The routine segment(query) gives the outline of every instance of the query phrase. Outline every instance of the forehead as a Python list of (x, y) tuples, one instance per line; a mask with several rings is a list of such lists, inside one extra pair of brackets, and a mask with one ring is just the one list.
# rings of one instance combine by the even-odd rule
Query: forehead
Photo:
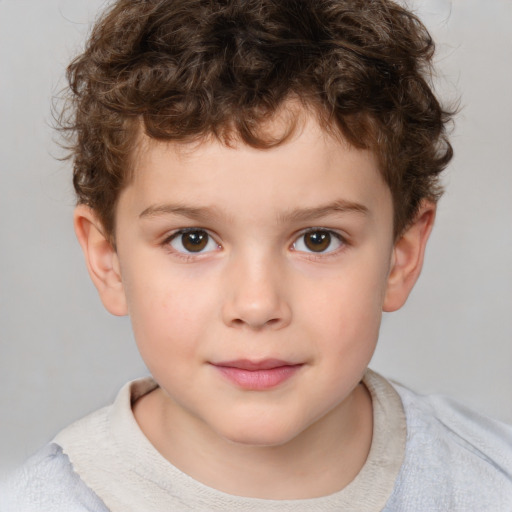
[[(237, 125), (235, 120), (227, 121), (220, 126), (204, 133), (200, 132), (185, 139), (164, 141), (146, 135), (144, 122), (140, 119), (134, 126), (133, 152), (130, 156), (131, 163), (135, 162), (136, 165), (157, 147), (167, 146), (169, 150), (183, 156), (192, 155), (199, 152), (210, 144), (218, 143), (234, 150), (246, 146), (256, 149), (270, 149), (281, 146), (300, 137), (304, 139), (314, 137), (326, 139), (344, 146), (350, 144), (344, 136), (340, 127), (333, 121), (329, 119), (329, 115), (323, 106), (303, 99), (298, 96), (292, 95), (280, 103), (277, 108), (253, 124), (250, 117), (247, 121), (247, 131), (243, 134), (237, 131)], [(360, 116), (359, 124), (363, 125), (369, 124), (362, 121), (363, 116)]]
[[(190, 206), (222, 208), (239, 218), (247, 211), (252, 217), (266, 213), (279, 216), (285, 211), (300, 207), (311, 208), (341, 200), (350, 203), (359, 204), (369, 211), (380, 208), (389, 209), (390, 192), (381, 175), (377, 159), (371, 151), (354, 148), (343, 139), (322, 128), (317, 117), (306, 111), (297, 113), (285, 111), (275, 116), (263, 128), (267, 135), (277, 140), (288, 134), (287, 138), (277, 145), (266, 149), (259, 149), (245, 144), (238, 139), (232, 139), (228, 144), (212, 136), (188, 142), (161, 142), (140, 134), (133, 162), (133, 179), (121, 196), (121, 202), (128, 198), (132, 207), (142, 212), (157, 205), (185, 203)], [(294, 129), (289, 131), (292, 122)]]

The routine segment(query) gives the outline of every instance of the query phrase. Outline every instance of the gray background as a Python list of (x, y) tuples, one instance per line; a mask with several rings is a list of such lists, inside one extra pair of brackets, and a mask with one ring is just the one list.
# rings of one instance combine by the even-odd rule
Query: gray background
[[(90, 283), (72, 229), (73, 198), (70, 181), (70, 164), (53, 158), (61, 154), (52, 139), (50, 103), (62, 84), (64, 67), (78, 50), (100, 5), (100, 0), (0, 0), (0, 388), (0, 470), (20, 462), (69, 422), (112, 400), (122, 383), (146, 372), (136, 350), (128, 319), (112, 317), (104, 311)], [(512, 3), (508, 0), (430, 0), (414, 2), (438, 42), (438, 89), (446, 99), (461, 97), (462, 107), (453, 137), (456, 157), (445, 176), (447, 193), (441, 202), (422, 277), (404, 310), (385, 316), (380, 344), (371, 366), (421, 392), (443, 392), (485, 413), (512, 422), (512, 35)]]

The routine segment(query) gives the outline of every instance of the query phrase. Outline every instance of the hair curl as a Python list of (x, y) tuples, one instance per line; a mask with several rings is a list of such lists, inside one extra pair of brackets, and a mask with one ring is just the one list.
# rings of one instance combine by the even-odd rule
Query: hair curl
[(69, 101), (62, 117), (62, 128), (71, 134), (70, 156), (74, 159), (74, 184), (78, 201), (94, 208), (108, 236), (114, 236), (116, 201), (131, 178), (130, 159), (141, 125), (148, 136), (160, 140), (187, 141), (211, 135), (228, 144), (233, 136), (254, 147), (265, 148), (284, 142), (270, 138), (261, 128), (291, 96), (297, 98), (307, 107), (313, 107), (327, 131), (334, 129), (353, 146), (374, 151), (393, 197), (395, 235), (399, 235), (414, 217), (423, 198), (436, 201), (442, 192), (438, 176), (453, 156), (445, 126), (453, 114), (441, 107), (430, 86), (434, 45), (427, 30), (415, 15), (389, 0), (119, 0), (96, 22), (84, 51), (68, 66)]

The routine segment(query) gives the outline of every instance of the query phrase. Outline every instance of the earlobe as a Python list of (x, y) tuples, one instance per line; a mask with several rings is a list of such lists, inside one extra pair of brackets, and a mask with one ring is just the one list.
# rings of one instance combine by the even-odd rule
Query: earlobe
[(383, 304), (383, 311), (389, 312), (397, 310), (403, 306), (419, 276), (422, 269), (426, 245), (435, 220), (436, 207), (434, 203), (427, 201), (423, 201), (418, 213), (413, 222), (404, 232), (396, 242), (393, 249), (390, 271), (388, 277), (386, 292)]
[(111, 243), (104, 234), (101, 223), (91, 208), (85, 205), (79, 205), (75, 208), (74, 217), (74, 226), (76, 235), (84, 254), (89, 274), (98, 291), (103, 304), (110, 313), (119, 316), (127, 315), (127, 306), (117, 253)]

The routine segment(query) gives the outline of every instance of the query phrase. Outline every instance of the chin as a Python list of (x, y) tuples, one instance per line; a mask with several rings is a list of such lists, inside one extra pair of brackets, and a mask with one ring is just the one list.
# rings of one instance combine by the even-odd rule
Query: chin
[(291, 441), (299, 435), (301, 430), (296, 427), (289, 424), (281, 424), (277, 419), (268, 418), (265, 422), (260, 419), (256, 422), (248, 422), (246, 418), (244, 421), (238, 422), (233, 421), (227, 428), (219, 429), (218, 434), (229, 442), (240, 445), (259, 447), (266, 447), (281, 446), (286, 444)]
[(252, 435), (249, 433), (245, 433), (245, 435), (234, 435), (224, 438), (230, 443), (241, 446), (254, 447), (272, 447), (283, 446), (293, 439), (296, 436), (268, 435), (261, 435), (261, 433)]

